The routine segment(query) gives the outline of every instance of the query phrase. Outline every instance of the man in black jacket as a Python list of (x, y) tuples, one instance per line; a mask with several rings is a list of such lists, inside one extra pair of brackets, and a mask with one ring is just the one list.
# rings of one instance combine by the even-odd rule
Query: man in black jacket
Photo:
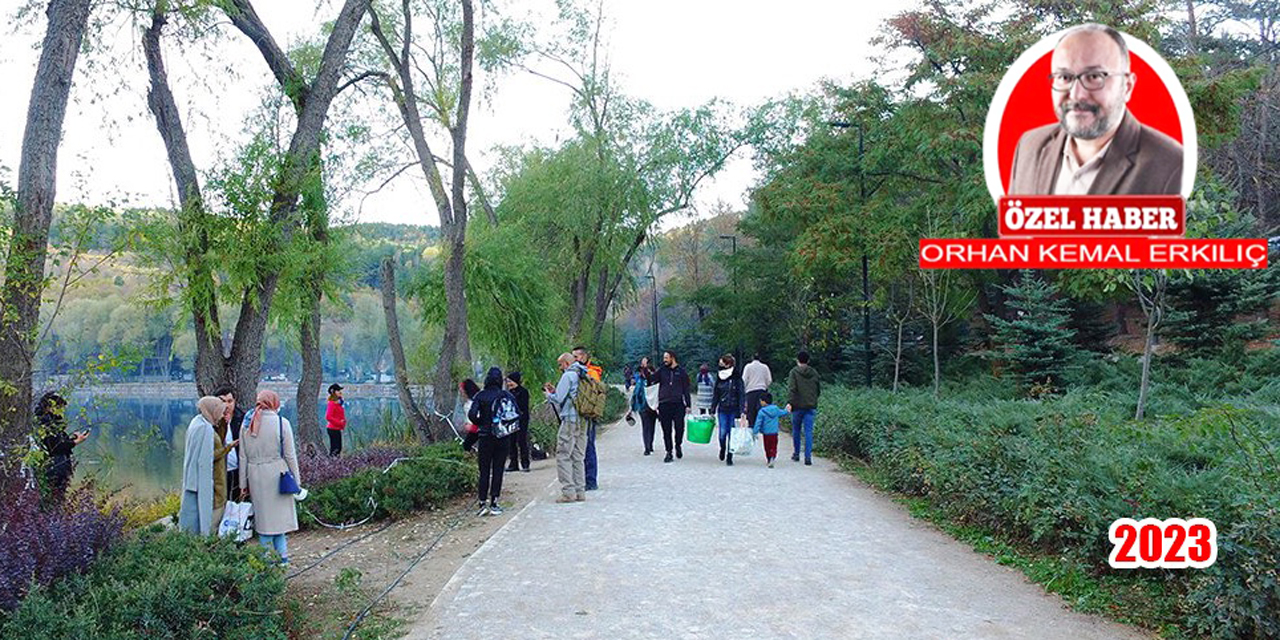
[(663, 365), (653, 374), (649, 384), (656, 383), (660, 385), (658, 408), (658, 416), (662, 427), (666, 454), (664, 462), (669, 463), (673, 461), (673, 443), (675, 458), (682, 458), (682, 445), (684, 433), (684, 418), (691, 406), (689, 377), (673, 352), (668, 350), (663, 353)]
[(498, 502), (502, 485), (505, 462), (509, 454), (509, 438), (495, 437), (493, 429), (495, 420), (494, 407), (499, 400), (508, 399), (513, 405), (517, 401), (512, 394), (503, 388), (503, 375), (499, 368), (491, 367), (485, 379), (484, 388), (473, 399), (468, 419), (478, 427), (479, 505), (478, 515), (500, 515), (503, 511)]
[[(219, 398), (232, 407), (232, 412), (225, 444), (233, 442), (239, 439), (245, 412), (236, 402), (232, 387), (228, 386), (219, 387), (213, 395)], [(227, 501), (241, 502), (241, 494), (239, 482), (238, 455), (236, 450), (232, 449), (227, 454)]]
[(514, 472), (519, 468), (526, 472), (530, 471), (529, 427), (530, 419), (530, 397), (529, 392), (522, 384), (522, 374), (518, 371), (510, 371), (507, 375), (506, 388), (516, 400), (516, 404), (520, 414), (519, 430), (512, 434), (511, 453), (507, 471)]

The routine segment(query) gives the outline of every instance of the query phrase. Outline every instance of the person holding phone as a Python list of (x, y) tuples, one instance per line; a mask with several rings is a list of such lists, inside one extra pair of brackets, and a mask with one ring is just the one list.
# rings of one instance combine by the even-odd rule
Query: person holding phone
[(66, 426), (65, 413), (67, 400), (55, 392), (48, 392), (41, 397), (36, 406), (35, 413), (40, 446), (49, 457), (49, 463), (45, 470), (45, 477), (50, 487), (50, 495), (56, 501), (60, 500), (68, 487), (74, 471), (73, 449), (84, 441), (89, 435), (89, 429), (83, 429), (69, 435), (65, 430)]

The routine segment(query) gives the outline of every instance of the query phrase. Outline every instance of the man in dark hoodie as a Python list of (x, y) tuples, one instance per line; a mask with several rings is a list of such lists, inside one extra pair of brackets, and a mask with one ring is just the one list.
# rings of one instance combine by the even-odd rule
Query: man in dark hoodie
[(658, 415), (662, 428), (666, 453), (664, 463), (673, 462), (673, 443), (676, 458), (682, 458), (681, 446), (684, 434), (684, 419), (691, 406), (690, 395), (690, 381), (687, 373), (679, 363), (674, 353), (669, 350), (663, 353), (663, 365), (653, 374), (649, 384), (655, 383), (660, 385), (658, 404)]
[(800, 351), (796, 358), (797, 365), (788, 374), (789, 397), (787, 410), (792, 412), (792, 432), (794, 449), (792, 460), (798, 462), (801, 448), (801, 432), (804, 437), (804, 465), (811, 465), (814, 420), (821, 388), (818, 372), (808, 364), (810, 359), (809, 354), (805, 351)]
[(503, 376), (500, 368), (492, 367), (487, 373), (483, 388), (473, 399), (468, 419), (478, 427), (479, 505), (479, 515), (500, 515), (503, 511), (498, 502), (501, 490), (505, 463), (509, 454), (509, 437), (499, 438), (494, 436), (495, 408), (500, 401), (509, 401), (512, 407), (516, 406), (516, 398), (503, 387)]

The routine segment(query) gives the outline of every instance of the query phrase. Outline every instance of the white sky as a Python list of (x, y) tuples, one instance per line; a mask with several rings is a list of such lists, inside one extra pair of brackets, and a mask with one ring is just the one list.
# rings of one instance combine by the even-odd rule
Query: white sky
[[(807, 90), (824, 78), (843, 80), (873, 76), (870, 41), (886, 18), (915, 4), (910, 0), (889, 0), (873, 3), (791, 0), (785, 3), (749, 3), (726, 0), (605, 0), (606, 13), (612, 21), (610, 53), (614, 75), (626, 94), (647, 100), (663, 109), (696, 106), (716, 97), (744, 106), (793, 91)], [(146, 76), (136, 33), (123, 27), (108, 29), (105, 44), (124, 54), (127, 64), (94, 70), (94, 81), (88, 83), (82, 54), (59, 157), (58, 201), (96, 204), (111, 201), (137, 206), (172, 206), (174, 187), (162, 144), (145, 104)], [(197, 167), (207, 171), (242, 130), (245, 117), (257, 103), (260, 88), (273, 82), (264, 62), (247, 40), (235, 33), (218, 52), (224, 58), (214, 63), (167, 48), (166, 60), (189, 133)], [(475, 104), (468, 146), (474, 164), (483, 173), (488, 167), (484, 151), (495, 145), (537, 141), (549, 144), (568, 136), (566, 89), (525, 74), (504, 77), (490, 103)], [(45, 23), (41, 20), (25, 28), (6, 27), (0, 37), (0, 166), (9, 168), (4, 180), (14, 185), (31, 84)], [(359, 211), (359, 220), (435, 224), (437, 219), (419, 174), (409, 172), (383, 191), (367, 199)], [(317, 10), (315, 0), (256, 0), (255, 7), (282, 46), (316, 32), (319, 24), (335, 16), (339, 2), (331, 0)], [(713, 181), (705, 184), (696, 197), (702, 214), (719, 200), (738, 208), (745, 206), (745, 193), (756, 177), (746, 156), (736, 159)], [(7, 18), (26, 0), (0, 0), (0, 14)], [(355, 218), (356, 199), (338, 203), (340, 217)], [(239, 77), (229, 77), (220, 66), (235, 66)]]

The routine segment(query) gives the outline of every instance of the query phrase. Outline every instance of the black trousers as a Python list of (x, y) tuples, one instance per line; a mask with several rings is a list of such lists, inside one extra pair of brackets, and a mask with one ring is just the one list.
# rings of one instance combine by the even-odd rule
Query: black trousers
[(341, 454), (342, 448), (342, 431), (335, 429), (326, 429), (328, 433), (330, 443), (329, 456), (337, 456)]
[(681, 404), (659, 404), (658, 415), (662, 428), (666, 452), (670, 454), (673, 450), (673, 429), (674, 431), (674, 444), (678, 446), (683, 443), (684, 429), (685, 407)]
[(507, 469), (514, 470), (517, 468), (517, 463), (519, 463), (519, 468), (526, 469), (530, 469), (530, 450), (528, 424), (525, 423), (514, 433), (509, 436), (510, 444), (510, 457)]
[(746, 403), (746, 415), (749, 427), (753, 427), (760, 407), (760, 400), (766, 391), (764, 390), (755, 390), (747, 393), (745, 401)]
[(241, 491), (239, 485), (239, 471), (236, 469), (226, 471), (227, 487), (228, 491), (227, 495), (228, 501), (237, 502), (241, 502)]
[(495, 438), (491, 436), (481, 436), (478, 442), (478, 451), (479, 481), (478, 494), (480, 502), (495, 501), (500, 497), (504, 471), (503, 465), (508, 456), (509, 449), (508, 438)]
[(640, 416), (642, 427), (642, 436), (645, 452), (652, 452), (654, 443), (658, 414), (647, 406), (640, 411)]

